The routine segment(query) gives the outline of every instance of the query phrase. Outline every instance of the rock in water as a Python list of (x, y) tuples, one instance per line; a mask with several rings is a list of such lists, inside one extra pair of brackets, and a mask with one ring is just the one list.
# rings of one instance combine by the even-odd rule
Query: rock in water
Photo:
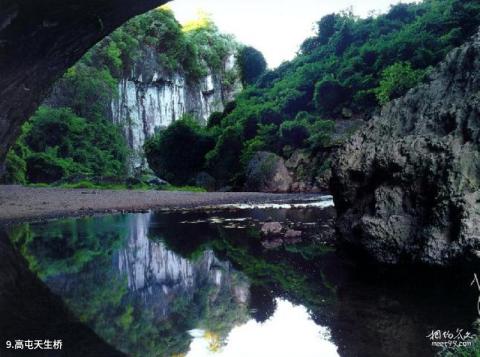
[(280, 235), (283, 229), (283, 225), (279, 222), (267, 222), (262, 225), (261, 230), (262, 235), (265, 236)]
[(337, 229), (342, 240), (364, 250), (378, 261), (388, 263), (408, 262), (441, 265), (453, 263), (458, 259), (477, 259), (475, 253), (480, 247), (480, 33), (469, 42), (452, 51), (430, 76), (428, 82), (410, 91), (402, 98), (389, 103), (367, 126), (356, 134), (339, 152), (334, 162), (331, 186), (338, 214)]
[(292, 182), (292, 178), (289, 173), (282, 158), (273, 153), (267, 152), (257, 152), (253, 157), (248, 164), (246, 172), (246, 183), (245, 187), (247, 191), (272, 192), (287, 192), (290, 190)]

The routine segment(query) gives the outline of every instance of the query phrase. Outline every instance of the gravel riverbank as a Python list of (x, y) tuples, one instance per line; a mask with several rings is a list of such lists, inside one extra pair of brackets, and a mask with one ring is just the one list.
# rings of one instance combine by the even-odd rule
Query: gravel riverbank
[(115, 190), (70, 189), (48, 188), (34, 188), (15, 185), (0, 185), (0, 224), (7, 224), (65, 217), (70, 216), (83, 216), (102, 213), (129, 212), (142, 211), (152, 209), (168, 209), (197, 208), (229, 204), (289, 202), (313, 198), (321, 195), (283, 194), (277, 194), (242, 192), (211, 192), (207, 193), (156, 191)]

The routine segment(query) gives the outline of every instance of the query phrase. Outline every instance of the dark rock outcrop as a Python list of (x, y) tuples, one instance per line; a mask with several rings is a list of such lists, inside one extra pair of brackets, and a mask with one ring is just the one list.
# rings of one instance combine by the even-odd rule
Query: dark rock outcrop
[(340, 146), (344, 144), (351, 136), (363, 126), (365, 122), (359, 118), (353, 119), (335, 119), (334, 126), (330, 136), (330, 142), (321, 148), (313, 150), (311, 149), (295, 149), (289, 156), (285, 163), (285, 165), (291, 175), (293, 182), (289, 191), (298, 193), (307, 192), (329, 192), (329, 182), (331, 178), (331, 168), (332, 158)]
[(480, 33), (466, 44), (452, 51), (430, 76), (427, 82), (408, 92), (406, 96), (390, 103), (362, 130), (355, 135), (339, 152), (334, 162), (331, 186), (338, 214), (337, 230), (342, 240), (362, 249), (378, 261), (388, 263), (410, 262), (442, 265), (470, 257), (477, 259), (480, 243)]
[(203, 188), (208, 191), (215, 191), (216, 186), (216, 182), (215, 178), (203, 170), (202, 172), (198, 173), (195, 178), (195, 186), (197, 186)]
[(54, 81), (69, 67), (75, 63), (90, 47), (131, 17), (147, 11), (166, 2), (165, 0), (47, 0), (43, 1), (31, 0), (1, 0), (0, 5), (0, 177), (3, 172), (3, 167), (7, 151), (18, 136), (22, 123), (28, 119), (45, 97)]
[(266, 152), (257, 152), (253, 157), (248, 164), (246, 172), (246, 181), (245, 188), (247, 191), (270, 192), (289, 192), (292, 183), (292, 179), (286, 167), (283, 159), (274, 153)]

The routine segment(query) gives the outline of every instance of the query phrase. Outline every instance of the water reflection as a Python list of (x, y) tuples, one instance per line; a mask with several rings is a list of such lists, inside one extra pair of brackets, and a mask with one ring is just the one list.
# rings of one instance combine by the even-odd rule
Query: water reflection
[(212, 250), (205, 250), (192, 260), (185, 259), (172, 251), (167, 249), (164, 243), (160, 241), (152, 241), (147, 237), (148, 229), (151, 225), (152, 213), (127, 216), (128, 233), (125, 245), (117, 252), (119, 271), (127, 276), (128, 290), (134, 293), (150, 306), (156, 305), (156, 313), (165, 317), (171, 313), (170, 308), (173, 300), (182, 297), (192, 298), (195, 292), (207, 285), (213, 299), (224, 289), (229, 289), (235, 302), (239, 304), (247, 304), (249, 289), (249, 282), (232, 269), (230, 263), (218, 261)]
[[(262, 324), (252, 319), (242, 325), (232, 329), (227, 338), (225, 347), (213, 355), (220, 357), (268, 356), (283, 357), (300, 356), (307, 357), (334, 357), (339, 356), (336, 346), (331, 341), (329, 330), (325, 327), (319, 326), (313, 322), (306, 308), (302, 306), (296, 306), (285, 300), (277, 299), (277, 308), (271, 317)], [(212, 356), (212, 340), (210, 336), (202, 331), (195, 331), (195, 338), (192, 342), (187, 357), (202, 357)]]
[(322, 205), (294, 208), (231, 208), (214, 211), (185, 211), (121, 215), (65, 220), (20, 226), (10, 229), (10, 237), (29, 263), (30, 269), (42, 279), (54, 293), (60, 296), (74, 314), (103, 339), (119, 350), (133, 356), (265, 356), (426, 356), (433, 355), (434, 351), (425, 337), (431, 329), (469, 329), (475, 317), (475, 295), (460, 275), (450, 277), (441, 272), (412, 275), (407, 269), (397, 272), (379, 269), (360, 268), (336, 252), (332, 243), (332, 211)]

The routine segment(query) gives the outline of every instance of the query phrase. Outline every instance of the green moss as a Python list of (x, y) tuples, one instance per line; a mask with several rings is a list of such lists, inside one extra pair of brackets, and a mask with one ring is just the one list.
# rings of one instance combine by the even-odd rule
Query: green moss
[(161, 190), (170, 191), (176, 191), (195, 192), (208, 192), (203, 188), (195, 186), (177, 186), (167, 185)]

